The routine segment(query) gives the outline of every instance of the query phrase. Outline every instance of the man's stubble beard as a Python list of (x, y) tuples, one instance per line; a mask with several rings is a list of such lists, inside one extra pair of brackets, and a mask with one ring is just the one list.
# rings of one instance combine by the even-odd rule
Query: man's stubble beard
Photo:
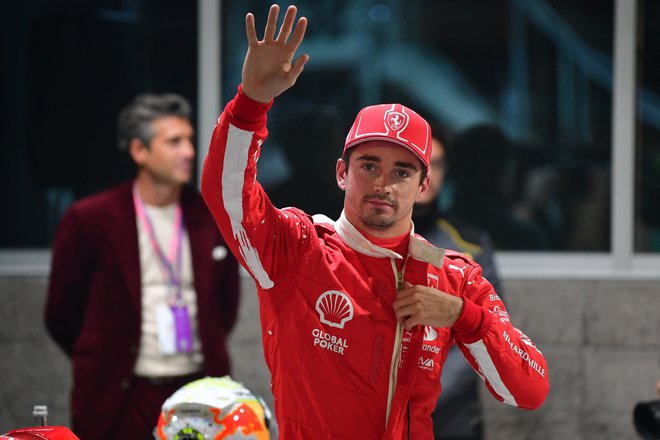
[[(371, 194), (363, 198), (363, 207), (366, 206), (366, 210), (361, 213), (360, 220), (364, 225), (381, 231), (385, 231), (395, 225), (396, 221), (396, 217), (399, 207), (397, 201), (388, 196), (380, 196)], [(388, 216), (384, 214), (385, 210), (380, 208), (369, 208), (367, 202), (369, 199), (378, 199), (386, 202), (390, 204), (394, 212)]]
[(384, 216), (378, 215), (378, 211), (382, 210), (377, 209), (375, 213), (371, 214), (363, 214), (361, 220), (363, 224), (372, 228), (380, 230), (386, 230), (390, 228), (395, 224), (395, 220), (394, 216)]

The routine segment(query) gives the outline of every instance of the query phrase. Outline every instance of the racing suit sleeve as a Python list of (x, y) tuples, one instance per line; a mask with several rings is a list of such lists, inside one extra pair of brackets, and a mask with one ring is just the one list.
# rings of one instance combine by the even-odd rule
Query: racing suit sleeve
[(472, 367), (484, 381), (489, 391), (499, 400), (510, 405), (528, 409), (538, 408), (544, 401), (549, 390), (549, 382), (547, 366), (544, 356), (531, 340), (521, 331), (513, 326), (503, 303), (489, 282), (482, 277), (481, 267), (475, 264), (469, 264), (465, 269), (461, 282), (461, 293), (464, 300), (463, 312), (453, 327), (457, 344)]
[(201, 188), (203, 197), (225, 240), (234, 255), (263, 289), (269, 289), (286, 276), (301, 254), (313, 231), (311, 220), (300, 210), (293, 208), (280, 210), (274, 207), (257, 179), (257, 162), (262, 144), (267, 136), (267, 112), (273, 103), (263, 104), (252, 100), (243, 94), (241, 85), (234, 99), (228, 103), (220, 117), (212, 135), (209, 151), (203, 167)]

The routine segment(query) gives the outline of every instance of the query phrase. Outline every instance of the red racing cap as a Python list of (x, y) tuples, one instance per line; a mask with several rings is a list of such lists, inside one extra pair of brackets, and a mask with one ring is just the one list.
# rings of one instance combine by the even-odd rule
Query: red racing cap
[(382, 104), (364, 107), (358, 114), (347, 136), (343, 152), (345, 154), (348, 149), (366, 141), (377, 140), (387, 141), (398, 144), (406, 148), (416, 155), (428, 171), (432, 147), (432, 139), (431, 129), (427, 121), (416, 112), (400, 104)]

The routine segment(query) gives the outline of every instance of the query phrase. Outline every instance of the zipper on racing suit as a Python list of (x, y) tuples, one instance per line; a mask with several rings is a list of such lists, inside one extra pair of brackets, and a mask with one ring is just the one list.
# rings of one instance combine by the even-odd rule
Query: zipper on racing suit
[(411, 438), (411, 420), (410, 407), (410, 403), (409, 401), (406, 408), (407, 418), (407, 436), (408, 440), (412, 439)]
[[(403, 328), (400, 322), (397, 319), (396, 331), (389, 376), (389, 383), (387, 407), (385, 425), (386, 429), (389, 420), (393, 396), (396, 388), (398, 366), (400, 362), (402, 349), (402, 344)], [(407, 261), (407, 256), (400, 272), (398, 271), (395, 259), (390, 259), (395, 277), (397, 288), (397, 292), (403, 288), (404, 282), (404, 274)]]

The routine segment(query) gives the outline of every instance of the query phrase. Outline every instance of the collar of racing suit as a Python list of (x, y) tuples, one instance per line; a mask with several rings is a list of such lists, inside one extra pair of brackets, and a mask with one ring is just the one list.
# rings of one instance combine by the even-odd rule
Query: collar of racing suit
[[(389, 249), (378, 246), (369, 241), (363, 234), (348, 221), (342, 211), (339, 219), (334, 224), (335, 230), (344, 242), (348, 246), (360, 253), (371, 257), (384, 258), (403, 259), (401, 255)], [(421, 238), (416, 236), (414, 232), (414, 223), (411, 227), (408, 254), (414, 259), (431, 264), (439, 269), (442, 265), (445, 251), (432, 245)], [(325, 218), (320, 221), (325, 222), (330, 219)], [(316, 223), (317, 218), (314, 215)]]

